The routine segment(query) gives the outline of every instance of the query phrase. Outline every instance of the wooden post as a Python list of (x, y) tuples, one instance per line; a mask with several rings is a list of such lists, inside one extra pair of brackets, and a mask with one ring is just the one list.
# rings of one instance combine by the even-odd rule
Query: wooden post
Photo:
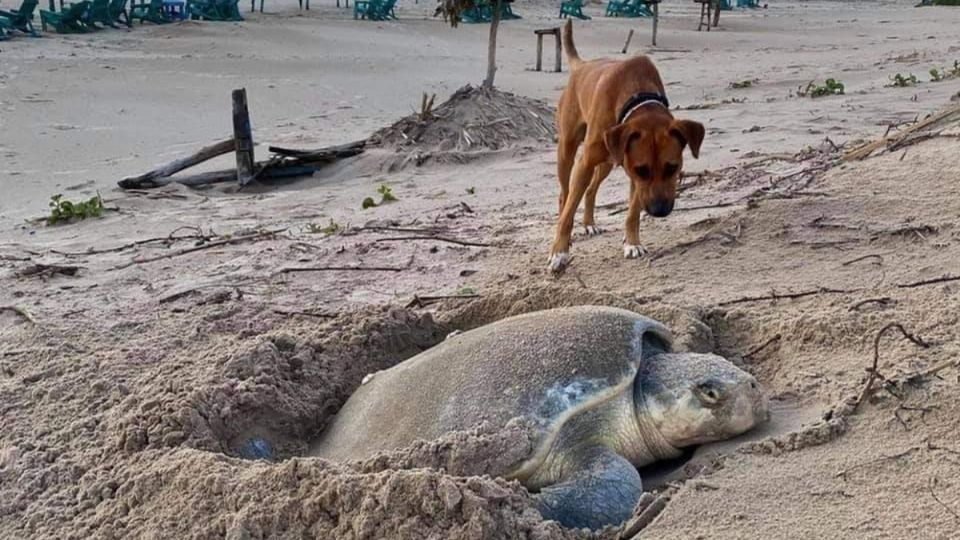
[(657, 46), (657, 36), (659, 16), (659, 0), (652, 4), (653, 15), (652, 30), (652, 46), (655, 47)]
[(562, 48), (561, 39), (560, 28), (556, 28), (555, 36), (556, 50), (556, 55), (555, 72), (562, 72)]
[(630, 29), (625, 44), (622, 50), (621, 49), (621, 54), (626, 54), (630, 43), (634, 33), (634, 29)]
[(236, 176), (239, 186), (245, 186), (255, 177), (254, 162), (254, 147), (247, 103), (246, 90), (243, 88), (232, 91), (234, 141), (237, 167)]
[(543, 34), (537, 33), (537, 53), (536, 64), (535, 71), (542, 71), (542, 52), (543, 38)]

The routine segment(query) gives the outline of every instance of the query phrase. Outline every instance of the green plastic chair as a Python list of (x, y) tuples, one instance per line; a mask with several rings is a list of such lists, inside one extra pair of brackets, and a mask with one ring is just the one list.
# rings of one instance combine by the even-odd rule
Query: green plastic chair
[(609, 0), (606, 8), (605, 16), (610, 17), (630, 17), (631, 15), (630, 0)]
[(474, 7), (464, 11), (461, 14), (461, 21), (465, 23), (472, 24), (483, 23), (492, 21), (492, 9), (486, 0), (475, 2)]
[(117, 22), (121, 22), (129, 27), (133, 26), (133, 24), (130, 20), (130, 15), (127, 11), (127, 0), (111, 0), (110, 6), (107, 10), (112, 24), (109, 26), (116, 26)]
[(609, 0), (607, 7), (606, 16), (611, 17), (625, 17), (630, 18), (645, 17), (649, 17), (653, 16), (651, 9), (641, 0)]
[[(461, 13), (461, 21), (469, 24), (491, 22), (493, 18), (494, 3), (487, 0), (481, 0), (475, 3), (474, 7)], [(511, 3), (504, 0), (501, 3), (501, 21), (523, 18), (512, 11)]]
[(583, 20), (590, 20), (591, 18), (583, 13), (584, 4), (583, 0), (569, 0), (561, 2), (559, 18), (574, 17)]
[(11, 36), (10, 31), (12, 27), (9, 22), (5, 19), (0, 19), (0, 41), (4, 41), (10, 39)]
[[(501, 3), (501, 20), (514, 20), (523, 18), (519, 15), (515, 14), (512, 10), (512, 2), (508, 2), (507, 0), (503, 0)], [(491, 18), (492, 21), (492, 15)]]
[(383, 21), (397, 18), (394, 11), (396, 0), (356, 0), (354, 3), (354, 19), (361, 19)]
[(35, 28), (32, 23), (35, 12), (38, 6), (38, 0), (23, 0), (19, 9), (13, 10), (0, 10), (0, 23), (6, 30), (17, 30), (34, 37), (40, 37), (40, 33)]
[(244, 20), (239, 10), (239, 0), (188, 0), (187, 9), (190, 18), (194, 20), (204, 20), (220, 22), (227, 21), (242, 21)]
[(130, 8), (129, 15), (129, 21), (139, 20), (142, 26), (145, 20), (155, 24), (164, 24), (173, 21), (166, 16), (163, 10), (163, 0), (152, 0), (140, 2), (133, 1)]
[(108, 22), (109, 17), (108, 14), (110, 0), (90, 0), (90, 6), (82, 20), (89, 27), (93, 29), (99, 29), (97, 22), (108, 26), (114, 26)]
[(48, 25), (53, 27), (59, 33), (79, 33), (88, 32), (92, 29), (84, 22), (90, 7), (90, 2), (84, 0), (80, 2), (71, 4), (67, 7), (63, 8), (61, 12), (54, 12), (40, 9), (41, 26), (43, 31), (47, 31)]

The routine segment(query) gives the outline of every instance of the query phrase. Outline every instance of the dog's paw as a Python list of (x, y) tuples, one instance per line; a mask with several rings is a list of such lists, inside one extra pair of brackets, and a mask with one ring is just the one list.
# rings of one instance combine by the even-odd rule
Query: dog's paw
[(628, 259), (632, 259), (639, 258), (644, 256), (648, 253), (645, 247), (641, 245), (631, 245), (627, 244), (623, 246), (623, 251), (624, 257)]
[(559, 252), (561, 253), (556, 253), (550, 256), (548, 263), (549, 269), (553, 274), (558, 274), (564, 271), (572, 259), (571, 255), (567, 252)]
[(585, 225), (584, 227), (586, 236), (594, 236), (602, 234), (604, 230), (598, 226), (594, 225)]

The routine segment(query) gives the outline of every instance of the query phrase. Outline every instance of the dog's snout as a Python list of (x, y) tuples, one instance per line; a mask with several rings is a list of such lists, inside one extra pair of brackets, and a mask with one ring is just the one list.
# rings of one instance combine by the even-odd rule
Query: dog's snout
[(654, 217), (666, 217), (672, 212), (674, 204), (673, 200), (660, 199), (662, 200), (656, 200), (649, 204), (646, 210), (648, 214)]

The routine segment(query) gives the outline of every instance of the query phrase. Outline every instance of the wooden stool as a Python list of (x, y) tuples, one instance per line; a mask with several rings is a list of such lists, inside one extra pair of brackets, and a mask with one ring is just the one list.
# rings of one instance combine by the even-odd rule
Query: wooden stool
[(693, 0), (697, 3), (701, 4), (700, 20), (698, 26), (698, 31), (701, 31), (704, 26), (710, 31), (711, 25), (713, 4), (715, 0)]
[(536, 71), (542, 71), (542, 63), (543, 39), (544, 35), (552, 34), (555, 36), (556, 50), (555, 72), (561, 72), (561, 59), (562, 55), (561, 36), (561, 30), (558, 26), (554, 28), (534, 30), (537, 37), (537, 48)]

